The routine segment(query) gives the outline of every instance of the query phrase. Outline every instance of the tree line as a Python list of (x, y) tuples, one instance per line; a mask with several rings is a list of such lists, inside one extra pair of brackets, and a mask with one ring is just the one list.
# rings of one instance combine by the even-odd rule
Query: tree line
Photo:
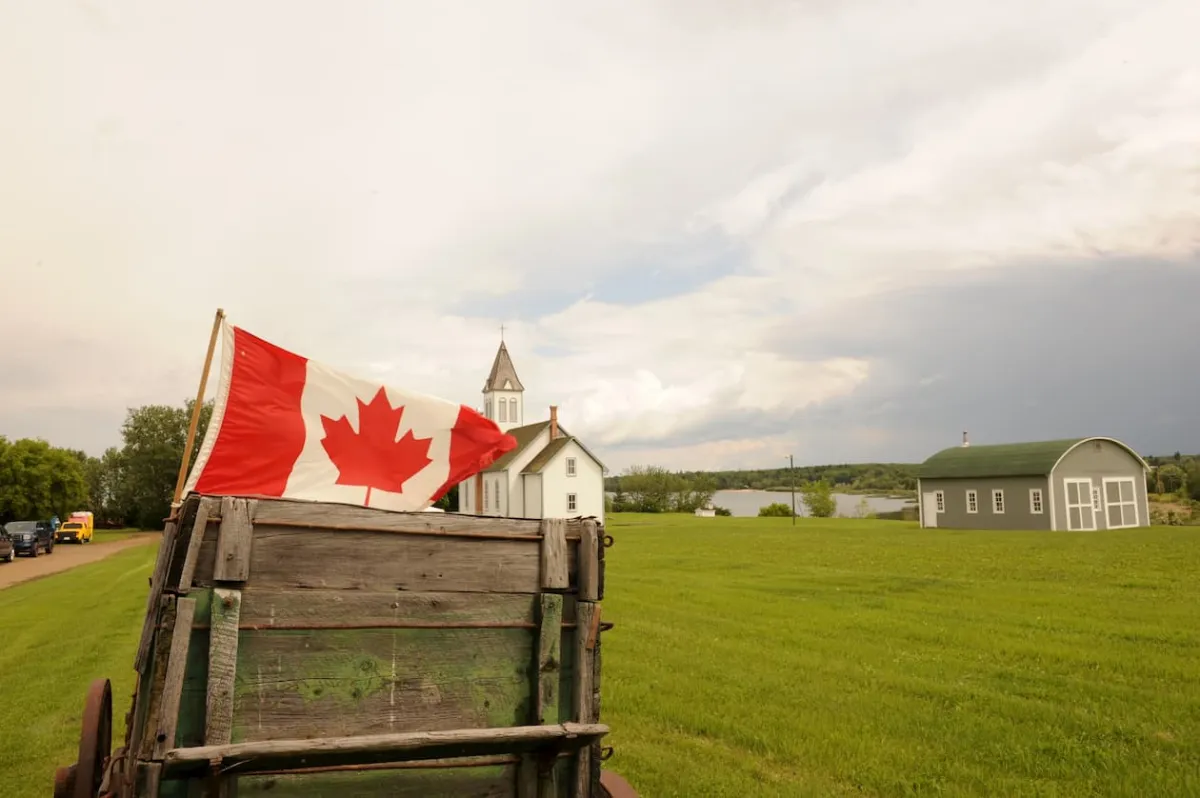
[[(827, 482), (836, 493), (885, 493), (893, 495), (915, 494), (919, 464), (867, 463), (770, 468), (766, 469), (718, 471), (713, 472), (691, 471), (674, 472), (673, 476), (685, 483), (702, 482), (713, 487), (713, 491), (741, 489), (768, 490), (788, 490), (794, 482), (798, 490), (801, 485), (818, 482)], [(627, 473), (606, 478), (606, 490), (614, 493), (627, 477)], [(643, 470), (650, 467), (638, 466)]]
[(682, 475), (658, 466), (638, 466), (627, 468), (621, 475), (606, 479), (606, 490), (614, 494), (608, 504), (611, 512), (638, 512), (651, 513), (674, 512), (693, 512), (697, 509), (709, 505), (717, 489), (716, 482), (707, 474)]
[[(44, 520), (56, 515), (63, 519), (70, 511), (92, 510), (96, 526), (104, 528), (134, 527), (159, 530), (169, 513), (195, 402), (194, 398), (178, 406), (155, 404), (128, 409), (121, 430), (122, 445), (109, 448), (98, 458), (82, 451), (54, 446), (42, 439), (20, 439), (12, 442), (0, 435), (0, 523), (16, 520)], [(212, 414), (212, 401), (202, 404), (189, 469), (194, 463)], [(442, 509), (457, 508), (457, 487), (435, 504)]]
[[(189, 400), (180, 407), (157, 404), (128, 409), (121, 431), (122, 445), (109, 448), (98, 458), (79, 450), (57, 447), (42, 439), (22, 439), (11, 442), (0, 435), (0, 521), (47, 519), (56, 514), (61, 518), (73, 510), (92, 510), (97, 526), (159, 529), (169, 513), (195, 400)], [(206, 430), (212, 410), (212, 402), (202, 405), (190, 466)]]

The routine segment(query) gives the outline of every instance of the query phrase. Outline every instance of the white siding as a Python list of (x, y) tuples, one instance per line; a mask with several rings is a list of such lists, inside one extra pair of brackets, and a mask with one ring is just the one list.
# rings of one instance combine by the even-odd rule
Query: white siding
[(458, 511), (461, 513), (473, 513), (473, 503), (471, 493), (473, 489), (474, 477), (471, 477), (458, 484)]
[[(559, 517), (594, 516), (603, 523), (604, 517), (604, 482), (601, 468), (575, 441), (571, 441), (559, 451), (541, 471), (543, 517), (552, 518)], [(574, 458), (576, 463), (576, 476), (567, 476), (567, 458)], [(576, 508), (568, 511), (568, 493), (576, 493)]]
[(522, 517), (539, 519), (543, 517), (542, 512), (542, 479), (540, 474), (528, 474), (522, 476), (521, 480), (524, 496), (524, 503)]
[(510, 464), (507, 473), (509, 482), (508, 487), (508, 505), (512, 510), (510, 517), (541, 518), (540, 511), (540, 501), (536, 503), (523, 503), (521, 472), (546, 445), (549, 441), (549, 431), (547, 426)]

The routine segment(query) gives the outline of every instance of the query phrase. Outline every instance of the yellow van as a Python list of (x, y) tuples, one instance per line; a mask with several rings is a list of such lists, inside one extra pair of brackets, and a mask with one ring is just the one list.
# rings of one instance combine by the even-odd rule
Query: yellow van
[(65, 522), (61, 524), (55, 534), (55, 542), (74, 542), (83, 543), (92, 542), (94, 534), (94, 517), (92, 512), (72, 512)]

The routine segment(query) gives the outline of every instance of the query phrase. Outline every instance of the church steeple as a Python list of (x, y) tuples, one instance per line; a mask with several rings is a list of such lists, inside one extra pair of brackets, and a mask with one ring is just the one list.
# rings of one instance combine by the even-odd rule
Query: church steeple
[(489, 375), (483, 388), (484, 400), (484, 416), (494, 420), (504, 432), (523, 423), (523, 388), (505, 344), (502, 339)]

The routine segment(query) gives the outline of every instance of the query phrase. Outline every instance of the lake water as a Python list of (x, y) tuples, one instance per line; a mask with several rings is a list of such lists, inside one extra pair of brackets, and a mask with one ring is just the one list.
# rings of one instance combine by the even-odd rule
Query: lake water
[[(757, 516), (760, 507), (776, 502), (791, 505), (791, 494), (787, 492), (774, 492), (751, 490), (744, 491), (718, 491), (713, 498), (713, 505), (728, 508), (735, 517)], [(873, 512), (885, 512), (899, 510), (908, 505), (915, 505), (915, 501), (906, 499), (833, 493), (837, 506), (836, 514), (853, 516), (861, 500), (865, 498)], [(799, 515), (804, 516), (808, 514), (798, 490), (796, 496), (796, 507)]]
[[(734, 517), (756, 517), (760, 508), (776, 501), (791, 505), (791, 494), (787, 492), (773, 492), (753, 490), (738, 491), (726, 490), (714, 493), (713, 504), (730, 510)], [(899, 510), (906, 506), (915, 506), (915, 500), (834, 493), (837, 506), (836, 514), (853, 517), (860, 501), (865, 497), (873, 512), (885, 512)], [(800, 517), (809, 515), (797, 490), (796, 499), (796, 508)]]

